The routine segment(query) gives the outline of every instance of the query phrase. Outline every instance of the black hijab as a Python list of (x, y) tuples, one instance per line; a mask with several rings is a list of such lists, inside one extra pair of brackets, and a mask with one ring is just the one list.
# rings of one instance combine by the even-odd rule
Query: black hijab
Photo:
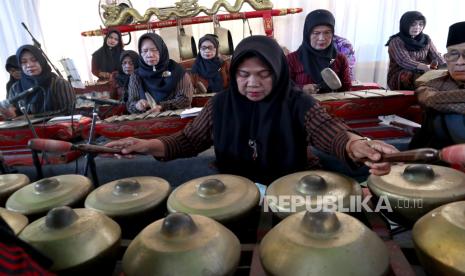
[(28, 104), (27, 109), (28, 113), (40, 113), (49, 111), (53, 111), (52, 106), (48, 106), (47, 103), (53, 103), (52, 94), (50, 91), (52, 79), (57, 77), (51, 70), (51, 68), (47, 62), (40, 49), (31, 45), (24, 45), (19, 48), (16, 53), (18, 64), (21, 64), (21, 58), (24, 51), (29, 51), (38, 61), (42, 69), (41, 75), (35, 76), (29, 76), (24, 73), (24, 71), (21, 72), (21, 78), (17, 85), (17, 92), (20, 92), (30, 88), (38, 86), (40, 89), (30, 95), (25, 99)]
[(132, 50), (126, 50), (121, 53), (120, 60), (120, 64), (119, 73), (116, 78), (117, 84), (121, 87), (127, 88), (128, 87), (129, 79), (130, 76), (126, 74), (123, 70), (122, 65), (124, 59), (128, 56), (130, 57), (134, 65), (134, 68), (136, 71), (139, 66), (139, 57), (138, 53)]
[(223, 90), (223, 80), (222, 75), (220, 72), (223, 62), (218, 56), (219, 41), (216, 35), (208, 34), (199, 39), (198, 47), (201, 48), (202, 43), (206, 41), (210, 41), (214, 45), (216, 49), (216, 53), (214, 58), (207, 60), (201, 57), (201, 54), (198, 54), (194, 63), (192, 67), (192, 72), (198, 74), (202, 77), (208, 81), (208, 85), (207, 92), (218, 92)]
[[(104, 39), (103, 45), (98, 50), (93, 53), (93, 58), (98, 66), (100, 71), (105, 72), (111, 72), (118, 71), (120, 66), (119, 60), (122, 50), (123, 52), (123, 47), (122, 36), (120, 32), (115, 29), (111, 29), (106, 35)], [(116, 46), (112, 48), (107, 45), (107, 39), (112, 33), (116, 33), (119, 38), (119, 42)]]
[(334, 31), (335, 19), (331, 12), (322, 9), (318, 9), (311, 12), (306, 16), (303, 33), (303, 40), (301, 45), (298, 49), (299, 58), (304, 67), (304, 71), (309, 75), (316, 84), (321, 84), (324, 88), (325, 84), (321, 76), (321, 71), (325, 68), (330, 67), (331, 61), (335, 59), (337, 55), (337, 50), (332, 42), (326, 49), (321, 50), (317, 50), (310, 45), (310, 36), (313, 30), (316, 26), (325, 25), (331, 28), (334, 36)]
[[(154, 33), (148, 33), (141, 36), (138, 43), (139, 55), (141, 52), (141, 44), (144, 39), (149, 39), (153, 41), (159, 52), (160, 58), (158, 63), (155, 67), (157, 71), (153, 71), (153, 66), (146, 64), (141, 54), (139, 58), (139, 68), (137, 69), (137, 73), (142, 79), (143, 88), (153, 96), (157, 102), (164, 101), (176, 87), (183, 76), (185, 71), (182, 66), (169, 58), (169, 53), (166, 45), (161, 37)], [(145, 99), (144, 91), (140, 91), (140, 98)]]
[[(20, 70), (20, 69), (16, 55), (12, 55), (7, 59), (6, 63), (5, 68), (7, 72), (12, 69)], [(10, 74), (10, 78), (8, 82), (6, 87), (7, 91), (7, 99), (8, 97), (9, 91), (11, 87), (14, 83), (18, 81), (18, 80), (14, 78), (12, 74)]]
[(394, 38), (398, 36), (404, 42), (405, 46), (408, 51), (418, 51), (422, 49), (427, 46), (430, 37), (422, 32), (413, 39), (409, 33), (410, 26), (414, 21), (418, 20), (422, 20), (426, 26), (426, 20), (424, 16), (420, 12), (416, 11), (410, 11), (403, 14), (400, 20), (399, 28), (400, 32), (390, 37), (385, 46), (389, 46), (390, 41)]
[[(216, 95), (213, 99), (213, 132), (215, 152), (219, 169), (223, 172), (243, 175), (267, 185), (276, 178), (296, 171), (304, 170), (307, 164), (306, 151), (307, 144), (304, 126), (305, 114), (316, 103), (311, 97), (293, 89), (290, 77), (288, 65), (284, 53), (276, 41), (265, 36), (251, 36), (242, 40), (238, 45), (232, 58), (230, 74), (231, 80), (230, 88)], [(252, 57), (257, 57), (265, 64), (269, 66), (273, 73), (273, 88), (270, 94), (264, 99), (258, 102), (251, 101), (239, 93), (236, 78), (236, 72), (240, 64), (246, 59)], [(254, 151), (249, 145), (249, 141), (255, 141), (257, 146), (257, 155), (255, 160), (253, 156)]]

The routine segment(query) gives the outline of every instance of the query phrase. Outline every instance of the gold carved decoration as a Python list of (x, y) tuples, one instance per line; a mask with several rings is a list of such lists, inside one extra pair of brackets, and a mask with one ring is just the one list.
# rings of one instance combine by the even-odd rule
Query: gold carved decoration
[(175, 18), (192, 17), (197, 15), (202, 12), (208, 15), (215, 15), (221, 7), (225, 8), (229, 13), (235, 13), (241, 10), (244, 3), (247, 3), (256, 10), (263, 10), (272, 9), (273, 5), (271, 1), (267, 0), (236, 0), (234, 5), (232, 6), (225, 0), (219, 0), (214, 3), (211, 9), (206, 8), (208, 7), (198, 5), (198, 0), (180, 0), (182, 1), (176, 2), (174, 7), (158, 8), (149, 8), (142, 17), (137, 10), (131, 8), (127, 8), (114, 4), (107, 5), (103, 4), (101, 6), (104, 11), (103, 16), (105, 26), (114, 26), (124, 24), (131, 16), (133, 19), (133, 23), (147, 23), (154, 14), (159, 20), (166, 20), (175, 17)]

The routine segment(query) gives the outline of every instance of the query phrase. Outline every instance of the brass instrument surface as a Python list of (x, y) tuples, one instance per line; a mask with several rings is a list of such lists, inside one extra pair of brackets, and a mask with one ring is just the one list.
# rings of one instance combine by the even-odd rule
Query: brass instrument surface
[(240, 11), (244, 3), (248, 3), (254, 10), (268, 10), (273, 8), (273, 2), (266, 0), (236, 0), (233, 6), (229, 2), (222, 0), (215, 1), (211, 9), (204, 6), (199, 6), (196, 0), (182, 0), (174, 4), (176, 6), (164, 8), (149, 8), (142, 16), (136, 9), (130, 8), (123, 8), (116, 4), (102, 5), (101, 6), (104, 11), (105, 26), (114, 26), (121, 25), (127, 22), (127, 19), (131, 17), (133, 18), (134, 23), (145, 23), (149, 21), (152, 16), (156, 16), (160, 20), (167, 20), (173, 18), (193, 17), (202, 12), (208, 15), (213, 15), (217, 13), (221, 7), (230, 13), (235, 13)]

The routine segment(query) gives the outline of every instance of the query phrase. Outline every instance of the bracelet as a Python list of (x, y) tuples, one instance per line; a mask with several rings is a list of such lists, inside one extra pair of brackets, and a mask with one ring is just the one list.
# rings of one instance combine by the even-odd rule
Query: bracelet
[(354, 155), (352, 154), (352, 150), (351, 148), (354, 143), (358, 141), (365, 140), (365, 141), (369, 141), (373, 140), (367, 137), (363, 137), (361, 138), (356, 139), (349, 141), (349, 142), (347, 146), (348, 154), (351, 159), (356, 159)]

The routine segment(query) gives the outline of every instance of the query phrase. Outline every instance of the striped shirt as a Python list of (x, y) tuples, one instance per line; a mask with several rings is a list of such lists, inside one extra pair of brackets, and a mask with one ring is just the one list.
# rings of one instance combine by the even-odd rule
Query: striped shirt
[(408, 51), (405, 46), (405, 44), (400, 37), (397, 36), (391, 39), (389, 43), (388, 50), (390, 60), (387, 78), (388, 86), (392, 89), (398, 89), (398, 85), (397, 83), (399, 78), (398, 75), (404, 70), (406, 70), (414, 72), (419, 64), (430, 64), (434, 60), (438, 61), (439, 65), (445, 64), (444, 60), (440, 53), (439, 53), (430, 38), (427, 44), (423, 49), (416, 51)]
[[(201, 91), (198, 86), (198, 82), (201, 82), (206, 89), (208, 88), (208, 80), (196, 73), (192, 73), (190, 70), (189, 74), (191, 78), (193, 84), (195, 88), (195, 90), (194, 94), (202, 94), (206, 92)], [(230, 59), (226, 60), (225, 59), (219, 71), (222, 77), (223, 81), (223, 88), (225, 89), (229, 87), (230, 80), (229, 71), (230, 63)], [(214, 92), (221, 92), (219, 91), (211, 91)]]
[[(177, 158), (196, 156), (199, 153), (207, 149), (213, 145), (213, 105), (212, 100), (209, 100), (199, 115), (181, 131), (172, 135), (158, 138), (164, 143), (165, 149), (165, 155), (163, 160), (169, 160)], [(346, 145), (349, 139), (346, 131), (351, 130), (341, 120), (332, 117), (327, 113), (325, 109), (316, 103), (306, 114), (305, 119), (305, 126), (308, 144), (313, 146), (323, 151), (335, 155), (336, 157), (349, 163), (351, 162), (346, 153)], [(308, 167), (312, 168), (321, 167), (316, 156), (310, 155), (308, 159)]]
[[(315, 84), (315, 81), (305, 72), (303, 64), (302, 64), (297, 50), (287, 55), (287, 60), (289, 65), (290, 77), (295, 83), (297, 87), (301, 88), (307, 84)], [(347, 58), (341, 53), (338, 53), (334, 61), (330, 67), (337, 75), (341, 81), (342, 87), (337, 91), (349, 91), (351, 86), (351, 80), (349, 66)]]
[[(189, 74), (186, 72), (170, 95), (169, 94), (165, 101), (163, 101), (156, 104), (162, 106), (162, 110), (171, 110), (189, 108), (191, 105), (194, 88), (193, 87)], [(141, 113), (146, 111), (141, 111), (136, 108), (136, 104), (140, 99), (139, 92), (142, 85), (140, 77), (133, 73), (130, 77), (128, 88), (128, 100), (126, 104), (127, 109), (129, 113)]]
[(452, 113), (465, 114), (465, 83), (459, 83), (452, 79), (449, 74), (448, 75), (429, 81), (415, 90), (419, 103), (422, 105), (444, 113)]
[[(69, 82), (62, 78), (53, 75), (50, 87), (44, 91), (53, 95), (51, 98), (51, 102), (47, 102), (45, 105), (47, 110), (43, 110), (44, 106), (37, 108), (37, 112), (33, 113), (39, 113), (51, 111), (63, 112), (70, 115), (74, 108), (75, 100), (75, 92), (73, 88)], [(19, 85), (19, 81), (11, 87), (9, 95), (9, 99), (21, 93)], [(19, 110), (19, 106), (16, 106), (17, 110)], [(26, 107), (28, 104), (26, 101)]]

